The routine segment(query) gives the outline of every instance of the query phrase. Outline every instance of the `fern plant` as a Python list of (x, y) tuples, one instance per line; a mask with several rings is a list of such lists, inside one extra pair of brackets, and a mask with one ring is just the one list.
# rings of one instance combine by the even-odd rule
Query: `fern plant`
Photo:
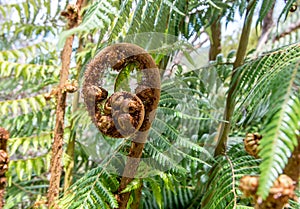
[(49, 150), (51, 143), (53, 125), (53, 112), (54, 102), (47, 102), (44, 98), (44, 93), (48, 92), (52, 86), (58, 82), (59, 74), (59, 63), (58, 59), (59, 55), (56, 50), (54, 45), (49, 38), (56, 36), (63, 29), (57, 26), (63, 22), (60, 18), (60, 11), (66, 6), (67, 2), (63, 2), (52, 6), (49, 1), (31, 1), (29, 2), (20, 2), (11, 4), (7, 3), (0, 5), (0, 14), (1, 18), (0, 25), (1, 30), (0, 59), (0, 94), (1, 124), (9, 130), (11, 137), (8, 142), (8, 148), (10, 155), (10, 161), (8, 174), (8, 181), (7, 196), (5, 208), (14, 208), (23, 206), (31, 207), (35, 201), (43, 200), (43, 196), (47, 191), (48, 185), (47, 174), (49, 166), (50, 155)]
[[(45, 101), (43, 94), (50, 91), (58, 82), (60, 65), (59, 54), (53, 41), (59, 37), (58, 46), (62, 46), (69, 35), (74, 34), (78, 37), (79, 44), (74, 49), (72, 64), (76, 65), (71, 71), (70, 77), (81, 81), (85, 66), (101, 48), (116, 42), (129, 42), (138, 44), (149, 51), (159, 66), (163, 68), (162, 93), (156, 118), (152, 125), (137, 176), (123, 192), (131, 192), (128, 207), (137, 208), (134, 200), (141, 199), (140, 208), (252, 208), (250, 200), (242, 198), (242, 194), (238, 188), (240, 178), (244, 175), (261, 175), (258, 195), (266, 197), (273, 182), (284, 169), (297, 143), (295, 130), (299, 130), (299, 45), (281, 46), (294, 42), (294, 38), (272, 46), (272, 50), (256, 58), (246, 57), (246, 63), (236, 68), (232, 65), (238, 53), (231, 53), (226, 58), (221, 55), (217, 56), (217, 60), (202, 68), (190, 53), (191, 45), (182, 42), (206, 34), (211, 37), (210, 26), (215, 21), (223, 19), (226, 25), (235, 20), (235, 13), (242, 15), (258, 10), (257, 26), (259, 26), (275, 1), (271, 0), (263, 0), (260, 5), (255, 1), (240, 0), (236, 1), (170, 1), (166, 0), (152, 1), (139, 0), (133, 1), (106, 1), (99, 0), (88, 3), (82, 13), (82, 23), (76, 28), (65, 31), (60, 27), (64, 23), (59, 13), (64, 10), (69, 2), (63, 1), (56, 4), (49, 1), (33, 1), (16, 4), (0, 4), (1, 23), (0, 58), (0, 108), (2, 125), (10, 131), (9, 149), (11, 156), (6, 202), (6, 208), (15, 208), (23, 205), (30, 207), (36, 202), (45, 203), (45, 197), (48, 187), (48, 169), (51, 141), (53, 136), (55, 100)], [(71, 148), (64, 158), (64, 170), (62, 182), (75, 182), (70, 188), (66, 186), (58, 202), (62, 208), (117, 208), (116, 194), (130, 144), (129, 140), (120, 140), (104, 137), (95, 130), (81, 101), (79, 93), (67, 100), (65, 138), (66, 146)], [(222, 117), (228, 95), (226, 92), (232, 88), (231, 81), (238, 81), (232, 96), (236, 104), (231, 121), (232, 126), (225, 155), (211, 156), (215, 149), (220, 131), (217, 126), (221, 123), (228, 123)], [(259, 130), (263, 136), (260, 147), (261, 161), (246, 154), (243, 148), (242, 139), (245, 133)], [(280, 16), (292, 22), (293, 16), (287, 16), (294, 0), (287, 0)], [(184, 65), (176, 59), (181, 53), (190, 64)], [(115, 74), (107, 74), (107, 82), (112, 84)], [(299, 204), (291, 200), (291, 207), (297, 208)], [(69, 164), (74, 164), (74, 169), (66, 169)], [(281, 47), (275, 50), (276, 45)]]
[[(261, 167), (261, 177), (259, 194), (265, 197), (269, 188), (271, 187), (273, 182), (283, 170), (294, 148), (298, 144), (295, 131), (299, 129), (298, 124), (299, 118), (295, 117), (298, 113), (297, 100), (293, 99), (295, 96), (298, 97), (299, 93), (296, 86), (299, 82), (299, 69), (298, 65), (299, 59), (299, 45), (295, 44), (270, 53), (244, 66), (239, 70), (242, 74), (240, 84), (236, 91), (237, 95), (236, 98), (240, 103), (237, 108), (237, 112), (243, 108), (247, 108), (247, 118), (251, 118), (256, 121), (259, 119), (263, 121), (259, 126), (263, 138), (260, 145), (260, 155), (263, 160)], [(268, 110), (263, 113), (259, 110), (261, 103), (260, 101), (264, 101), (265, 108)], [(290, 102), (296, 102), (295, 107)]]

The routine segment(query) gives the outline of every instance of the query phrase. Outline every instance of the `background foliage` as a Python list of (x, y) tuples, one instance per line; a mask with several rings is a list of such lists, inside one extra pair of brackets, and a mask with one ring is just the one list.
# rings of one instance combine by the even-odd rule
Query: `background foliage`
[[(238, 45), (236, 41), (231, 45), (224, 45), (216, 60), (207, 60), (209, 41), (212, 37), (211, 28), (215, 21), (221, 20), (223, 31), (230, 31), (237, 19), (243, 19), (249, 4), (254, 4), (251, 11), (255, 13), (256, 26), (253, 30), (257, 36), (262, 35), (261, 25), (276, 0), (248, 1), (221, 1), (217, 0), (203, 1), (134, 0), (86, 1), (86, 6), (82, 12), (82, 24), (71, 30), (64, 30), (65, 20), (59, 15), (70, 2), (66, 1), (30, 0), (32, 1), (0, 2), (0, 114), (1, 125), (10, 131), (9, 148), (10, 159), (5, 208), (25, 208), (44, 203), (49, 183), (49, 163), (54, 124), (55, 98), (47, 102), (43, 96), (59, 83), (60, 50), (67, 36), (76, 34), (69, 78), (82, 82), (85, 66), (99, 50), (115, 42), (130, 42), (138, 44), (149, 51), (162, 71), (162, 93), (156, 118), (150, 131), (150, 135), (144, 151), (142, 163), (137, 178), (127, 187), (127, 191), (142, 191), (140, 208), (252, 208), (250, 200), (244, 199), (238, 187), (240, 178), (244, 175), (261, 175), (259, 194), (266, 197), (273, 182), (283, 170), (297, 142), (296, 137), (300, 129), (299, 83), (300, 85), (298, 29), (299, 11), (291, 13), (289, 10), (294, 1), (276, 1), (276, 5), (281, 5), (280, 18), (270, 29), (269, 39), (261, 50), (251, 51), (258, 43), (250, 42), (244, 64), (236, 69), (232, 78), (232, 71)], [(74, 156), (64, 153), (64, 171), (62, 181), (63, 186), (67, 174), (67, 165), (73, 162), (74, 168), (71, 173), (73, 185), (67, 191), (63, 191), (59, 201), (62, 208), (114, 208), (118, 206), (114, 195), (119, 185), (119, 175), (122, 171), (131, 141), (112, 139), (101, 136), (91, 123), (79, 92), (68, 96), (64, 139), (66, 147), (75, 139)], [(226, 98), (231, 78), (239, 81), (233, 95), (234, 100), (237, 104), (232, 117), (232, 124), (226, 155), (213, 157), (218, 135), (218, 126), (222, 122)], [(264, 136), (261, 142), (260, 159), (254, 159), (244, 151), (242, 140), (246, 133), (259, 132)], [(107, 76), (108, 86), (114, 81), (116, 75), (112, 73)], [(291, 201), (291, 208), (299, 208), (299, 203)], [(135, 201), (137, 193), (132, 192), (130, 203)], [(234, 38), (238, 41), (239, 33)]]

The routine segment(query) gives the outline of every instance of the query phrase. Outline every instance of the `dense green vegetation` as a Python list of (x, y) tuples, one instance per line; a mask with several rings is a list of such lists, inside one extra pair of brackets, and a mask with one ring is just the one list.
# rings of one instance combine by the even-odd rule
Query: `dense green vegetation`
[[(45, 96), (60, 83), (61, 55), (65, 42), (70, 35), (74, 35), (69, 73), (69, 79), (78, 81), (80, 90), (67, 96), (64, 130), (64, 140), (60, 192), (57, 204), (62, 208), (118, 208), (117, 192), (131, 142), (126, 139), (113, 139), (102, 135), (91, 121), (82, 98), (81, 89), (86, 66), (100, 50), (114, 43), (125, 42), (137, 44), (151, 54), (161, 72), (161, 95), (155, 119), (151, 127), (136, 177), (124, 190), (131, 193), (127, 208), (170, 208), (208, 209), (241, 208), (248, 209), (255, 207), (251, 198), (245, 197), (239, 187), (241, 178), (246, 175), (260, 175), (257, 196), (266, 199), (275, 180), (282, 174), (297, 173), (295, 182), (299, 181), (299, 167), (288, 171), (289, 160), (300, 148), (300, 80), (299, 9), (291, 9), (298, 2), (291, 0), (243, 0), (233, 1), (211, 0), (207, 1), (159, 0), (152, 1), (142, 0), (111, 0), (83, 1), (80, 25), (69, 30), (66, 18), (61, 16), (61, 12), (66, 10), (69, 1), (30, 0), (10, 2), (0, 1), (0, 113), (1, 126), (9, 131), (8, 152), (10, 157), (4, 209), (17, 208), (46, 208), (52, 143), (54, 136), (56, 101), (55, 97), (46, 101)], [(245, 151), (243, 140), (247, 133), (261, 133), (258, 157), (254, 157)], [(138, 79), (138, 75), (130, 72), (122, 75), (107, 71), (105, 78), (105, 86), (112, 93), (115, 80), (119, 86), (131, 77)], [(223, 33), (235, 29), (237, 21), (240, 28), (230, 39)], [(299, 203), (291, 199), (289, 208), (300, 208)], [(295, 195), (300, 196), (299, 189), (295, 188)]]

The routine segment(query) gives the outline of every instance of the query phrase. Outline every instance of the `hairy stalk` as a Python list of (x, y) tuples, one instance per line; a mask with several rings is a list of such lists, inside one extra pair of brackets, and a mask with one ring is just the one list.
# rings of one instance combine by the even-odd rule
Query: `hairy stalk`
[[(239, 79), (231, 79), (230, 88), (229, 88), (227, 97), (224, 115), (224, 121), (226, 121), (227, 122), (222, 122), (220, 129), (219, 135), (218, 142), (215, 152), (215, 156), (223, 154), (225, 152), (226, 148), (227, 141), (230, 130), (231, 124), (231, 119), (235, 107), (234, 94), (236, 87), (239, 82)], [(252, 0), (249, 4), (247, 8), (244, 25), (242, 31), (237, 52), (236, 59), (234, 63), (233, 68), (232, 78), (236, 77), (235, 76), (236, 68), (237, 68), (242, 65), (245, 57), (248, 44), (252, 21), (253, 18), (254, 8), (256, 4), (256, 1)]]
[(7, 141), (9, 137), (9, 132), (3, 128), (1, 126), (0, 129), (0, 169), (0, 209), (1, 209), (4, 207), (4, 203), (5, 189), (7, 182), (6, 176), (5, 175), (8, 169), (8, 162), (9, 162), (7, 150)]
[[(50, 165), (50, 183), (47, 197), (48, 199), (48, 204), (49, 208), (58, 208), (55, 202), (59, 195), (60, 182), (61, 172), (61, 161), (63, 150), (64, 123), (64, 122), (67, 92), (64, 89), (68, 79), (69, 71), (70, 61), (72, 50), (72, 45), (74, 38), (74, 34), (73, 36), (68, 37), (62, 51), (62, 67), (60, 73), (60, 82), (58, 88), (57, 95), (56, 118), (56, 122), (54, 130), (54, 138), (52, 146), (52, 153)], [(75, 6), (68, 6), (67, 11), (62, 13), (68, 20), (68, 29), (78, 26), (79, 16), (79, 12), (82, 4), (82, 0), (78, 0)]]
[[(126, 209), (128, 201), (130, 196), (130, 192), (122, 193), (122, 192), (126, 187), (134, 178), (139, 165), (140, 159), (141, 158), (145, 142), (147, 140), (148, 132), (140, 132), (132, 142), (129, 154), (128, 155), (127, 160), (122, 177), (118, 191), (117, 200), (118, 198), (119, 205), (119, 209)], [(133, 201), (137, 202), (140, 202), (140, 199), (136, 199)], [(141, 143), (135, 141), (138, 140), (145, 141)]]
[[(74, 157), (75, 144), (76, 134), (76, 130), (72, 130), (72, 133), (69, 139), (69, 141), (67, 147), (66, 154), (68, 158), (67, 162), (65, 166), (65, 176), (64, 187), (64, 191), (68, 191), (67, 190), (72, 183), (72, 175), (74, 167)], [(72, 105), (72, 113), (75, 113), (78, 109), (80, 95), (80, 91), (76, 91), (73, 98)], [(79, 83), (79, 79), (80, 71), (82, 67), (82, 62), (80, 59), (77, 63), (76, 67), (77, 77), (76, 79)], [(83, 41), (82, 37), (79, 41), (79, 46), (76, 52), (80, 52), (83, 48)], [(70, 122), (70, 126), (74, 128), (74, 122), (72, 119)], [(84, 1), (82, 7), (86, 5), (86, 1)]]
[[(67, 146), (66, 155), (68, 159), (67, 160), (65, 167), (64, 190), (65, 191), (67, 191), (72, 182), (72, 176), (74, 165), (74, 151), (75, 147), (76, 131), (74, 130), (72, 130), (72, 134), (70, 136), (69, 141)], [(79, 96), (79, 92), (75, 92), (74, 95), (72, 108), (72, 113), (76, 112), (77, 108), (78, 110)], [(70, 122), (70, 126), (74, 128), (74, 124), (73, 120)]]

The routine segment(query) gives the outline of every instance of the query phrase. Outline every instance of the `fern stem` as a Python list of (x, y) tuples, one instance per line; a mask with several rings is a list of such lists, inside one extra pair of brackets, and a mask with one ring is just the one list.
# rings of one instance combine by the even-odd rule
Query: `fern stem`
[(62, 54), (62, 67), (60, 75), (61, 75), (60, 80), (60, 84), (57, 98), (56, 117), (56, 122), (54, 130), (54, 140), (52, 146), (52, 155), (50, 165), (50, 172), (51, 176), (50, 179), (50, 183), (48, 193), (48, 203), (50, 208), (55, 207), (54, 202), (59, 196), (59, 192), (61, 172), (61, 161), (63, 149), (64, 124), (64, 120), (66, 103), (66, 99), (67, 93), (63, 91), (63, 86), (66, 82), (68, 78), (68, 71), (70, 60), (66, 54), (71, 54), (72, 50), (72, 43), (75, 36), (70, 36), (66, 41)]
[(239, 82), (239, 79), (232, 79), (235, 77), (236, 69), (237, 68), (242, 65), (246, 54), (249, 39), (251, 28), (253, 17), (254, 9), (256, 4), (256, 0), (252, 0), (249, 4), (247, 8), (244, 25), (242, 31), (237, 52), (236, 59), (233, 65), (233, 71), (231, 79), (230, 88), (229, 88), (227, 97), (224, 115), (224, 119), (226, 122), (221, 123), (218, 142), (215, 152), (215, 156), (220, 155), (225, 153), (227, 141), (231, 126), (231, 120), (233, 113), (235, 107), (234, 94), (236, 87)]
[[(145, 143), (144, 143), (147, 139), (148, 134), (148, 130), (144, 132), (139, 132), (134, 138), (131, 145), (130, 151), (127, 157), (127, 163), (126, 163), (122, 177), (118, 191), (117, 199), (119, 204), (119, 209), (126, 209), (128, 201), (130, 196), (130, 192), (122, 193), (122, 192), (126, 187), (134, 178), (136, 174), (142, 154), (144, 147)], [(135, 201), (140, 202), (140, 199), (135, 199)]]
[(214, 21), (210, 27), (211, 30), (210, 39), (211, 44), (209, 52), (209, 60), (216, 60), (217, 55), (220, 53), (221, 53), (221, 27), (220, 16)]
[[(74, 39), (74, 35), (70, 35), (72, 36), (68, 37), (63, 48), (62, 55), (61, 60), (62, 58), (62, 67), (60, 73), (60, 82), (58, 88), (57, 96), (56, 117), (56, 121), (54, 131), (54, 140), (52, 146), (52, 153), (50, 165), (50, 183), (47, 197), (48, 201), (49, 208), (59, 208), (55, 202), (59, 195), (60, 182), (61, 174), (61, 162), (63, 150), (64, 125), (65, 110), (67, 93), (64, 89), (64, 85), (66, 84), (68, 79), (70, 62), (72, 51), (72, 44)], [(77, 26), (79, 21), (79, 13), (83, 0), (77, 0), (76, 4), (78, 11), (70, 6), (68, 7), (68, 11), (65, 13), (69, 13), (68, 20), (68, 28), (72, 28)], [(76, 18), (72, 19), (72, 15), (75, 15)], [(77, 13), (77, 15), (74, 14)]]
[[(65, 169), (66, 171), (65, 176), (64, 187), (64, 191), (66, 191), (72, 183), (72, 175), (74, 167), (74, 156), (75, 144), (76, 134), (76, 130), (72, 130), (72, 133), (69, 139), (69, 141), (67, 147), (66, 154), (69, 158), (69, 159), (66, 164)], [(72, 103), (72, 112), (73, 114), (78, 110), (80, 93), (79, 91), (75, 91)], [(76, 65), (77, 78), (76, 79), (79, 84), (79, 79), (80, 71), (82, 67), (82, 59), (81, 61), (80, 59)], [(79, 46), (77, 50), (77, 52), (81, 52), (83, 49), (83, 40), (81, 37), (79, 41)], [(72, 128), (74, 124), (74, 119), (71, 119), (70, 123)], [(87, 4), (86, 0), (84, 0), (82, 7), (83, 5), (83, 7)]]
[(233, 209), (236, 209), (237, 205), (237, 201), (238, 197), (236, 193), (235, 186), (236, 183), (235, 178), (235, 170), (232, 162), (230, 158), (226, 153), (225, 156), (230, 166), (231, 171), (232, 175), (232, 190), (234, 197), (233, 202), (234, 200), (234, 205)]

